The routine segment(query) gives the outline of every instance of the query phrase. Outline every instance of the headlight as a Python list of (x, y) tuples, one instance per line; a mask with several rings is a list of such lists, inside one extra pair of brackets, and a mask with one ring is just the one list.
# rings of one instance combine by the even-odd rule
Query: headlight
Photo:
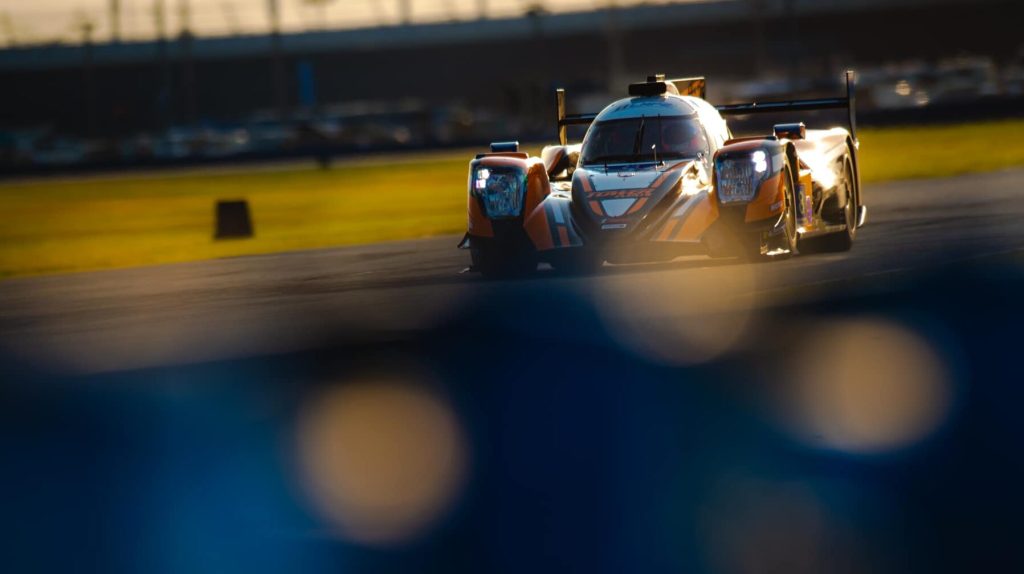
[(480, 167), (475, 170), (472, 183), (473, 193), (482, 198), (487, 216), (491, 218), (506, 218), (517, 217), (521, 214), (526, 185), (526, 174), (516, 168), (496, 168)]
[(762, 150), (756, 150), (752, 154), (718, 158), (716, 162), (717, 191), (722, 203), (747, 202), (753, 200), (761, 183), (771, 174), (770, 157)]

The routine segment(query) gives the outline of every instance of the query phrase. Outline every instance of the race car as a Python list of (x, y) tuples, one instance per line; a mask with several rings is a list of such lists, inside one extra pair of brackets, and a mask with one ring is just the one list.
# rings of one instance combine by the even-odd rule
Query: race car
[[(666, 79), (660, 74), (629, 86), (628, 97), (614, 102), (597, 114), (566, 115), (564, 89), (556, 90), (558, 145), (544, 147), (539, 158), (520, 152), (518, 142), (499, 142), (470, 161), (468, 183), (468, 229), (459, 247), (471, 251), (472, 269), (487, 275), (521, 274), (535, 270), (542, 261), (558, 270), (591, 271), (605, 263), (663, 261), (690, 254), (770, 260), (799, 253), (848, 251), (866, 217), (858, 172), (854, 72), (846, 72), (846, 97), (714, 106), (705, 100), (705, 78)], [(848, 128), (807, 129), (803, 122), (776, 124), (771, 135), (734, 138), (723, 116), (817, 110), (843, 107), (847, 112)], [(581, 144), (567, 142), (567, 126), (589, 125)]]

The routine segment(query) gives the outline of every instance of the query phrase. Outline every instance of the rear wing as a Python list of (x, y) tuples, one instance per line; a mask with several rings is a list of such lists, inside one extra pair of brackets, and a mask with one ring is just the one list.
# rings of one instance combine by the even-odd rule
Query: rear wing
[(741, 115), (759, 113), (771, 113), (805, 111), (832, 109), (847, 109), (850, 134), (856, 142), (856, 87), (855, 74), (851, 69), (845, 72), (846, 88), (846, 97), (816, 99), (737, 104), (716, 106), (717, 110), (723, 115)]
[[(736, 104), (715, 106), (722, 115), (741, 115), (759, 113), (771, 113), (805, 111), (829, 109), (847, 109), (851, 137), (856, 141), (856, 113), (855, 74), (851, 69), (845, 72), (846, 84), (846, 97)], [(629, 95), (657, 95), (667, 93), (672, 93), (697, 97), (706, 100), (706, 82), (704, 77), (681, 78), (668, 80), (662, 74), (648, 77), (646, 82), (630, 85)], [(560, 145), (567, 145), (567, 127), (571, 125), (587, 125), (593, 122), (598, 114), (566, 114), (565, 90), (560, 88), (556, 90), (556, 106), (558, 137)]]

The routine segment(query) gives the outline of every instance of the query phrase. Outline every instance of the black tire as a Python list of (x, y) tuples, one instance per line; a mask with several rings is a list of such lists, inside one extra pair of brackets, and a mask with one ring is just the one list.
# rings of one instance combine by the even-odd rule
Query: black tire
[(473, 268), (478, 271), (486, 278), (509, 278), (525, 276), (535, 271), (537, 264), (535, 258), (530, 254), (521, 251), (501, 249), (496, 247), (489, 246), (487, 247), (473, 247), (470, 251)]
[(795, 192), (791, 167), (787, 165), (784, 171), (785, 192), (784, 197), (785, 204), (784, 209), (784, 235), (782, 238), (782, 247), (789, 251), (790, 256), (794, 255), (798, 253), (798, 242), (797, 219)]
[(858, 201), (856, 185), (853, 178), (852, 164), (848, 156), (844, 161), (844, 171), (843, 184), (845, 188), (846, 202), (842, 209), (843, 218), (846, 228), (842, 231), (801, 241), (801, 249), (806, 252), (823, 253), (845, 252), (851, 249), (856, 236), (857, 210)]

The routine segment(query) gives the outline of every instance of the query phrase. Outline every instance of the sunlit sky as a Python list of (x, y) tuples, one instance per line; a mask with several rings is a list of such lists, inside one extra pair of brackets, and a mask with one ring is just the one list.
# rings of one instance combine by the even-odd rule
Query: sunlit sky
[[(110, 4), (119, 1), (121, 8), (121, 38), (126, 39), (148, 39), (156, 34), (156, 6), (164, 4), (166, 31), (175, 36), (185, 20), (182, 12), (190, 12), (191, 29), (198, 35), (217, 35), (264, 32), (269, 27), (268, 6), (270, 0), (0, 0), (0, 46), (54, 41), (75, 42), (82, 40), (84, 24), (92, 24), (94, 40), (102, 41), (111, 38)], [(400, 22), (402, 0), (279, 0), (282, 28), (287, 31), (368, 26)], [(494, 17), (516, 15), (539, 5), (552, 12), (582, 10), (605, 7), (612, 3), (621, 6), (644, 3), (657, 4), (697, 0), (403, 0), (410, 3), (413, 21), (473, 20), (479, 13), (481, 4), (486, 5), (488, 13)]]

